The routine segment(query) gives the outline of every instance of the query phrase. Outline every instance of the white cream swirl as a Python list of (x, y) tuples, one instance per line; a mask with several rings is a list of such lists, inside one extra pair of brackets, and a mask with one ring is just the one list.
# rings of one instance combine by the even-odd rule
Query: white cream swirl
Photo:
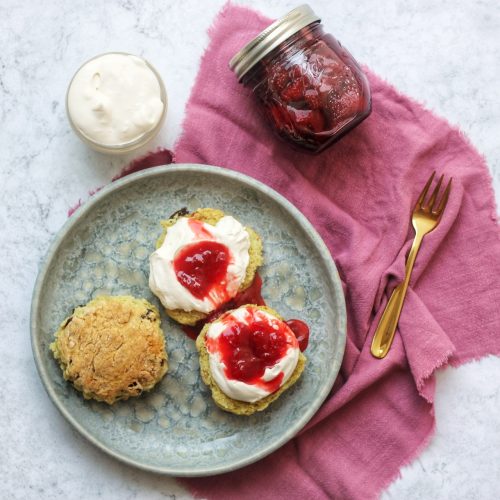
[(158, 77), (143, 59), (129, 54), (109, 53), (90, 60), (80, 68), (72, 80), (67, 97), (68, 112), (75, 127), (91, 140), (103, 145), (114, 146), (124, 144), (138, 139), (158, 125), (165, 107)]
[(169, 227), (167, 235), (162, 245), (150, 257), (150, 264), (149, 287), (167, 309), (180, 309), (186, 311), (198, 311), (204, 313), (209, 313), (217, 308), (224, 301), (214, 291), (202, 300), (192, 295), (190, 291), (178, 281), (174, 268), (174, 260), (177, 252), (185, 246), (200, 241), (213, 241), (223, 244), (229, 249), (230, 261), (227, 269), (225, 289), (226, 294), (231, 298), (235, 296), (245, 276), (249, 260), (250, 239), (248, 233), (238, 221), (230, 216), (225, 216), (214, 226), (203, 223), (203, 230), (197, 234), (190, 225), (188, 217), (181, 217), (173, 226)]

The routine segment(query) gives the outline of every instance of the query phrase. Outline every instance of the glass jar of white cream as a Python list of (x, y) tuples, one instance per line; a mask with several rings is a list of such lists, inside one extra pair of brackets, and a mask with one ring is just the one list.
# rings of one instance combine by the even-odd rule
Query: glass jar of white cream
[(66, 109), (71, 126), (79, 137), (88, 145), (95, 150), (106, 153), (127, 153), (144, 145), (156, 136), (164, 121), (167, 108), (167, 97), (165, 88), (161, 78), (155, 69), (145, 59), (126, 53), (112, 52), (96, 56), (85, 63), (77, 70), (70, 83), (66, 98)]

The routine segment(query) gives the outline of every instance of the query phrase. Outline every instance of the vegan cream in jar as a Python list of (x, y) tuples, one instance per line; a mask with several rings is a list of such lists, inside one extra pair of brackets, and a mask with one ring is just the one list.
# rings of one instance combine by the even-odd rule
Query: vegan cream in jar
[(95, 57), (83, 64), (73, 77), (67, 93), (66, 104), (69, 120), (76, 133), (84, 142), (97, 151), (108, 153), (125, 153), (143, 146), (157, 134), (164, 120), (167, 107), (166, 93), (162, 80), (154, 68), (142, 58), (127, 53), (107, 53)]

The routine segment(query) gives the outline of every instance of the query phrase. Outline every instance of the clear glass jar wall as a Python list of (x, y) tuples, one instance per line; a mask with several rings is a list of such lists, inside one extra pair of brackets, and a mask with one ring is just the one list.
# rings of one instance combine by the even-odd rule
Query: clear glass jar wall
[(283, 138), (295, 145), (317, 154), (337, 140), (367, 117), (371, 111), (371, 101), (369, 85), (366, 77), (357, 63), (345, 48), (331, 34), (325, 34), (319, 20), (301, 29), (280, 44), (261, 59), (242, 76), (241, 83), (251, 88), (260, 101), (263, 110), (277, 133)]

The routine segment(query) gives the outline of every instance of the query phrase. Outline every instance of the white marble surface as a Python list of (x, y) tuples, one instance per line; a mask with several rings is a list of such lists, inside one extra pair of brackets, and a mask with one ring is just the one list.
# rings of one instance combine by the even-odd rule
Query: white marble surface
[[(73, 71), (86, 59), (100, 52), (119, 50), (140, 54), (151, 60), (164, 77), (171, 98), (167, 122), (156, 143), (171, 147), (179, 134), (185, 106), (207, 38), (206, 31), (224, 0), (205, 2), (191, 0), (144, 2), (125, 0), (112, 2), (51, 0), (47, 2), (4, 0), (0, 1), (0, 159), (2, 194), (0, 209), (0, 310), (2, 342), (2, 381), (0, 385), (0, 499), (89, 499), (93, 498), (130, 499), (189, 498), (189, 494), (172, 479), (133, 470), (102, 454), (73, 431), (49, 401), (35, 371), (29, 340), (29, 307), (37, 268), (53, 236), (65, 221), (67, 209), (94, 187), (107, 183), (127, 162), (127, 158), (112, 159), (89, 151), (72, 134), (64, 113), (64, 93)], [(498, 90), (500, 82), (500, 3), (496, 0), (398, 0), (342, 2), (338, 0), (311, 0), (311, 4), (323, 18), (325, 24), (360, 60), (401, 89), (462, 128), (487, 159), (494, 179), (497, 202), (500, 198), (500, 111)], [(491, 499), (500, 497), (500, 387), (500, 358), (489, 358), (455, 369), (447, 369), (439, 374), (436, 400), (437, 432), (430, 445), (382, 495), (384, 499), (428, 499), (432, 498)], [(287, 0), (248, 0), (240, 3), (252, 5), (275, 18), (298, 4)]]

